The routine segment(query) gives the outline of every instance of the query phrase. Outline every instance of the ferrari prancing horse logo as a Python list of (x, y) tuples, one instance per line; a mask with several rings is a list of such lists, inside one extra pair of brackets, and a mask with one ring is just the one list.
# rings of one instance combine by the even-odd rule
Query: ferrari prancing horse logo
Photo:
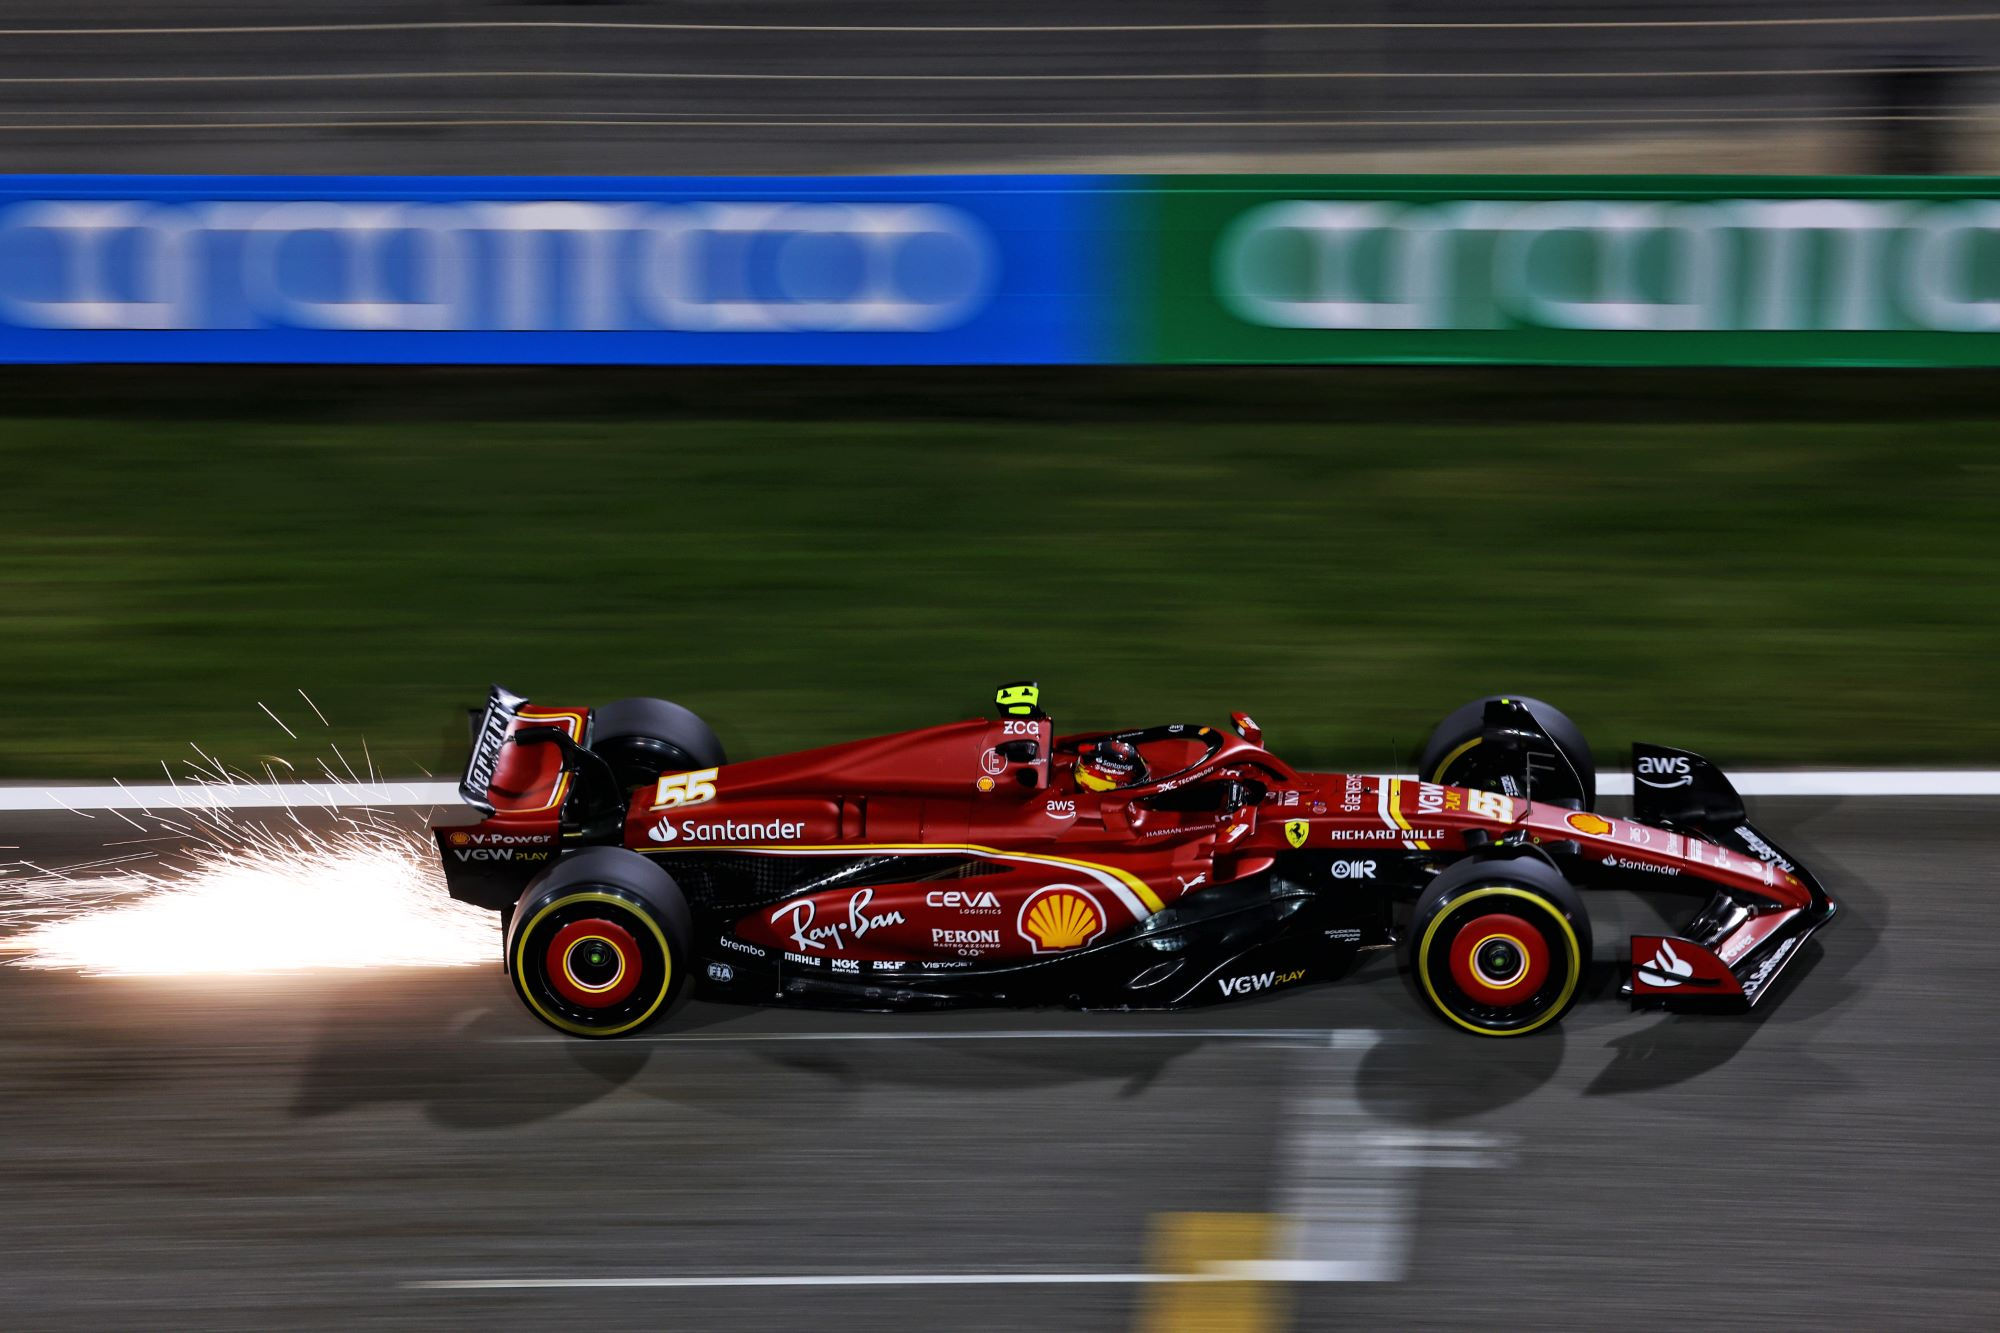
[(1295, 849), (1303, 846), (1307, 838), (1309, 830), (1309, 823), (1304, 820), (1286, 821), (1284, 828), (1288, 843)]

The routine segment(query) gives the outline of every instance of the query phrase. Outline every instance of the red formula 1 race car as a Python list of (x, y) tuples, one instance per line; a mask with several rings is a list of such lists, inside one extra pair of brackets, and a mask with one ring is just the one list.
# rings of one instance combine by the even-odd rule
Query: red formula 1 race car
[(1704, 903), (1679, 936), (1635, 936), (1626, 991), (1636, 1005), (1743, 1009), (1756, 1004), (1836, 908), (1810, 873), (1749, 824), (1739, 797), (1719, 771), (1691, 752), (1636, 745), (1634, 818), (1595, 813), (1595, 766), (1581, 734), (1565, 715), (1531, 698), (1495, 697), (1470, 703), (1441, 721), (1420, 756), (1419, 778), (1298, 772), (1262, 746), (1259, 728), (1239, 713), (1231, 730), (1188, 724), (1056, 736), (1031, 682), (1001, 688), (997, 716), (732, 764), (709, 726), (683, 706), (637, 698), (594, 709), (541, 707), (496, 686), (477, 720), (461, 793), (478, 814), (434, 826), (451, 895), (502, 914), (505, 968), (530, 1011), (558, 1030), (590, 1038), (629, 1034), (661, 1016), (689, 983), (711, 999), (898, 1009), (982, 1004), (1175, 1009), (1336, 978), (1365, 950), (1405, 943), (1419, 993), (1448, 1021), (1481, 1036), (1523, 1035), (1553, 1025), (1576, 999), (1593, 947), (1582, 891), (1614, 887), (1688, 890)]

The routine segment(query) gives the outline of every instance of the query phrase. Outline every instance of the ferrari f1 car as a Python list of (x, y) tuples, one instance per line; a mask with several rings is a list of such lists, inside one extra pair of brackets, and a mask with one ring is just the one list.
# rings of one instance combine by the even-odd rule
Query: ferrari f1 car
[(627, 1035), (661, 1016), (687, 986), (715, 1000), (903, 1009), (983, 1004), (1178, 1009), (1336, 978), (1364, 951), (1403, 945), (1420, 997), (1450, 1024), (1487, 1037), (1545, 1031), (1577, 1000), (1594, 947), (1584, 893), (1613, 887), (1687, 890), (1703, 903), (1678, 936), (1635, 936), (1624, 991), (1635, 1005), (1744, 1010), (1761, 1001), (1836, 907), (1809, 871), (1752, 825), (1728, 779), (1699, 755), (1655, 745), (1635, 745), (1633, 817), (1598, 814), (1594, 760), (1576, 725), (1548, 704), (1516, 696), (1480, 699), (1444, 717), (1422, 749), (1417, 777), (1299, 772), (1263, 746), (1259, 727), (1239, 713), (1229, 729), (1188, 723), (1058, 736), (1031, 682), (1001, 688), (996, 716), (731, 764), (707, 723), (664, 699), (628, 699), (594, 709), (539, 706), (496, 686), (479, 714), (460, 792), (473, 811), (434, 826), (450, 895), (501, 914), (504, 966), (522, 1002), (547, 1025), (585, 1038)]

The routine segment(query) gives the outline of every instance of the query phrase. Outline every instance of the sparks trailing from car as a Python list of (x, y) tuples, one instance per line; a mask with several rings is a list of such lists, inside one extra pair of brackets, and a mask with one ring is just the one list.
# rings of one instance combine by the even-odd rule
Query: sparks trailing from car
[(506, 969), (527, 1008), (554, 1027), (580, 1036), (615, 1037), (653, 1022), (689, 984), (714, 999), (895, 1009), (984, 1004), (1177, 1009), (1339, 977), (1363, 951), (1404, 944), (1420, 996), (1447, 1020), (1479, 1035), (1518, 1036), (1551, 1026), (1578, 998), (1593, 949), (1584, 889), (1684, 889), (1704, 904), (1678, 936), (1635, 935), (1625, 991), (1636, 1005), (1743, 1010), (1758, 1003), (1836, 908), (1810, 873), (1750, 823), (1728, 779), (1697, 754), (1636, 745), (1632, 818), (1597, 814), (1595, 762), (1574, 723), (1538, 700), (1498, 696), (1472, 702), (1441, 721), (1421, 753), (1417, 777), (1299, 772), (1263, 747), (1260, 729), (1240, 713), (1229, 729), (1185, 724), (1056, 736), (1031, 682), (1000, 689), (997, 716), (732, 764), (712, 729), (691, 711), (660, 699), (629, 699), (593, 709), (542, 707), (496, 686), (479, 715), (460, 793), (475, 812), (434, 826), (451, 896), (501, 913)]

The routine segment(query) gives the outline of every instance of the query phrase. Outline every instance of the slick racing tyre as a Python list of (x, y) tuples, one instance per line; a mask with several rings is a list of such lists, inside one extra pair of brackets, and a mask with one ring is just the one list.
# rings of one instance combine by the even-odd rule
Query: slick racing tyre
[(1588, 920), (1575, 890), (1552, 866), (1536, 857), (1461, 862), (1438, 875), (1420, 897), (1411, 923), (1409, 959), (1420, 995), (1449, 1022), (1483, 1036), (1518, 1036), (1553, 1025), (1577, 999), (1592, 945)]
[(606, 759), (620, 782), (628, 789), (656, 780), (662, 774), (717, 768), (727, 762), (725, 750), (710, 726), (691, 710), (666, 700), (654, 698), (632, 698), (612, 702), (594, 711), (591, 749)]
[[(1580, 728), (1562, 712), (1541, 701), (1517, 695), (1491, 695), (1467, 703), (1438, 722), (1420, 753), (1416, 772), (1424, 781), (1495, 791), (1560, 804), (1579, 804), (1582, 809), (1594, 809), (1596, 774), (1593, 756)], [(1497, 751), (1484, 740), (1483, 716), (1486, 704), (1502, 697), (1524, 704), (1562, 755), (1528, 753), (1529, 791), (1511, 789), (1502, 779), (1521, 772), (1522, 755)]]
[(507, 969), (518, 995), (535, 1016), (561, 1031), (583, 1037), (613, 1037), (636, 1031), (665, 1013), (686, 982), (692, 966), (692, 921), (685, 898), (671, 876), (646, 858), (621, 848), (595, 847), (568, 856), (528, 885), (508, 922), (505, 941)]

